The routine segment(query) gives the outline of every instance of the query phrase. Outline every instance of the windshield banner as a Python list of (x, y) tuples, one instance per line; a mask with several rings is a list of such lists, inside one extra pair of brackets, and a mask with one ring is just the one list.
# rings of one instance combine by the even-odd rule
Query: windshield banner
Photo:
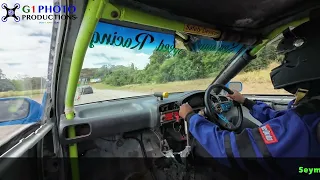
[[(154, 51), (160, 51), (164, 52), (166, 51), (174, 55), (178, 54), (186, 48), (182, 47), (176, 48), (175, 34), (168, 34), (137, 29), (120, 26), (106, 23), (102, 22), (99, 22), (94, 33), (88, 48), (93, 48), (97, 45), (104, 45), (115, 46), (137, 50), (141, 50), (153, 52)], [(236, 53), (241, 49), (242, 45), (237, 43), (224, 42), (207, 39), (198, 39), (193, 41), (192, 45), (188, 48), (192, 51), (216, 51), (228, 53)]]

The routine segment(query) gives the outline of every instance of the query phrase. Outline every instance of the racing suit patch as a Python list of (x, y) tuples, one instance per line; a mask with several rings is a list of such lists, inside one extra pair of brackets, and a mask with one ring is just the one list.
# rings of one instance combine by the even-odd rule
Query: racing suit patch
[(270, 144), (277, 143), (278, 141), (274, 133), (269, 124), (262, 126), (259, 128), (259, 131), (265, 143), (266, 144)]

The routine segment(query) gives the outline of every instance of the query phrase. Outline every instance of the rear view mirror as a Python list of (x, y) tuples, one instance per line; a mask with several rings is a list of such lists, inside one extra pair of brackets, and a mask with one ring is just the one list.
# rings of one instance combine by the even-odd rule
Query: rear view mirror
[(226, 88), (227, 87), (232, 90), (237, 90), (235, 91), (241, 92), (242, 90), (242, 83), (240, 82), (230, 82), (226, 84)]
[(11, 98), (0, 98), (0, 126), (8, 125), (21, 124), (27, 124), (33, 122), (39, 121), (41, 116), (42, 108), (41, 104), (40, 104), (33, 100), (28, 98), (17, 97), (13, 97)]

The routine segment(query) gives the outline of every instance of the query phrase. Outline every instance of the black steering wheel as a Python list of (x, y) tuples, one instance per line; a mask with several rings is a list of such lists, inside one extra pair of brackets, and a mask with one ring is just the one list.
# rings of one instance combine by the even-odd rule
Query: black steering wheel
[[(205, 113), (208, 117), (209, 119), (214, 121), (220, 128), (230, 131), (235, 131), (239, 129), (240, 128), (243, 121), (243, 112), (241, 106), (238, 102), (234, 101), (225, 102), (220, 100), (219, 96), (217, 95), (212, 95), (211, 93), (213, 89), (215, 89), (219, 90), (218, 93), (221, 90), (225, 90), (228, 94), (233, 94), (234, 92), (225, 86), (220, 84), (211, 84), (207, 89), (205, 93), (204, 99), (205, 107)], [(232, 107), (232, 106), (236, 106), (238, 113), (238, 120), (236, 124), (235, 125), (226, 118), (222, 113), (229, 111)]]

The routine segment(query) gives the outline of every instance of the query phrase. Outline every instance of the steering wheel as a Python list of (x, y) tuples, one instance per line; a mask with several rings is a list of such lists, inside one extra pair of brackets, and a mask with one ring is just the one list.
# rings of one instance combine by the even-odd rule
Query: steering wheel
[[(241, 106), (238, 102), (234, 101), (230, 101), (230, 103), (222, 102), (221, 103), (220, 99), (218, 95), (212, 95), (211, 92), (212, 90), (217, 88), (219, 90), (223, 89), (224, 90), (229, 94), (233, 94), (234, 92), (225, 86), (221, 84), (213, 84), (208, 87), (205, 93), (204, 99), (205, 107), (205, 113), (209, 118), (209, 119), (214, 121), (217, 125), (223, 129), (230, 131), (235, 131), (239, 129), (240, 128), (243, 121), (243, 112)], [(238, 120), (235, 126), (231, 121), (226, 120), (228, 119), (222, 114), (225, 112), (229, 111), (231, 108), (231, 106), (235, 106), (237, 108), (238, 114)]]

